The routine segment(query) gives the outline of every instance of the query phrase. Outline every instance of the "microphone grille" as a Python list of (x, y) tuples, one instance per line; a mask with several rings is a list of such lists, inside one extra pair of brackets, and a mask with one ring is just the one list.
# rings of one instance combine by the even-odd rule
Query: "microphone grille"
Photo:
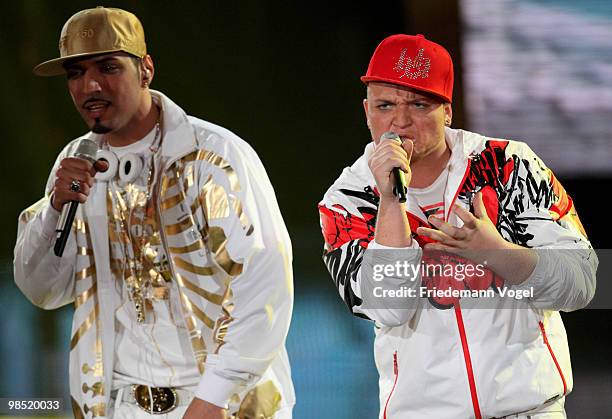
[(401, 137), (400, 139), (399, 135), (392, 131), (388, 131), (388, 132), (383, 133), (380, 138), (381, 141), (389, 139), (401, 142)]
[(93, 163), (96, 161), (96, 156), (99, 148), (97, 142), (86, 138), (81, 140), (80, 140), (74, 152), (74, 156), (80, 158), (85, 159)]

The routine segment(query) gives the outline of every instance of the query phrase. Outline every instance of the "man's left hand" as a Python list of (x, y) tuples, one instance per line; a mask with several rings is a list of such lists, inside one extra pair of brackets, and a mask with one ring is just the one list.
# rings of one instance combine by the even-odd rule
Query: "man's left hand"
[(202, 399), (194, 398), (187, 409), (182, 419), (227, 419), (226, 409), (217, 406)]
[(428, 243), (425, 247), (429, 249), (451, 252), (452, 253), (463, 254), (462, 250), (474, 250), (478, 249), (497, 250), (508, 249), (512, 247), (510, 243), (503, 239), (488, 216), (482, 198), (482, 193), (478, 192), (475, 196), (473, 203), (474, 207), (474, 215), (460, 206), (455, 206), (454, 210), (457, 215), (465, 224), (461, 227), (455, 227), (439, 218), (431, 216), (427, 219), (436, 229), (420, 227), (416, 230), (417, 234), (425, 236), (434, 240), (438, 243)]
[(425, 236), (438, 242), (425, 244), (425, 249), (437, 250), (457, 254), (478, 263), (485, 263), (495, 272), (511, 284), (520, 284), (530, 277), (534, 270), (539, 258), (533, 249), (529, 249), (507, 241), (502, 237), (489, 217), (482, 199), (482, 195), (479, 191), (474, 197), (474, 214), (458, 206), (454, 207), (455, 212), (464, 223), (463, 227), (456, 227), (438, 218), (431, 216), (428, 220), (438, 230), (424, 227), (419, 227), (416, 232), (420, 235)]

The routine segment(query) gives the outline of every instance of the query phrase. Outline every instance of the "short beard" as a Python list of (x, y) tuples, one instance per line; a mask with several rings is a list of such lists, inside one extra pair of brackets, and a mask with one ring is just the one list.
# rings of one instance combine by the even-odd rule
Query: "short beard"
[(101, 123), (99, 118), (96, 118), (95, 121), (94, 125), (91, 129), (93, 133), (98, 134), (104, 134), (108, 133), (112, 131), (112, 128), (105, 126)]

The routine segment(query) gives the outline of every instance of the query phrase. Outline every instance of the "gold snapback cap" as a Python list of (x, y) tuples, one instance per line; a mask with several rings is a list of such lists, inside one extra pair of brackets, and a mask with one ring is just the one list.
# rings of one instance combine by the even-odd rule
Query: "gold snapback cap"
[(83, 10), (75, 14), (65, 23), (61, 32), (59, 44), (60, 57), (42, 63), (33, 68), (33, 73), (39, 76), (54, 76), (64, 74), (63, 64), (66, 60), (93, 55), (122, 51), (141, 58), (146, 55), (146, 46), (143, 26), (137, 17), (133, 14), (122, 9), (99, 7)]

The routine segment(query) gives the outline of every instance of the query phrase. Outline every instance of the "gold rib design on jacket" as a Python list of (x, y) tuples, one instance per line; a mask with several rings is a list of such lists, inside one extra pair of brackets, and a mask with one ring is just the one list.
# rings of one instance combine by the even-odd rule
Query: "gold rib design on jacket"
[(216, 294), (209, 292), (198, 286), (184, 277), (179, 274), (176, 275), (181, 276), (183, 283), (184, 287), (197, 294), (216, 305), (221, 305), (224, 297), (222, 295)]
[(164, 211), (171, 208), (184, 201), (184, 197), (180, 193), (176, 195), (175, 195), (164, 200), (161, 204), (161, 209)]
[(243, 210), (241, 201), (235, 197), (231, 197), (231, 204), (234, 211), (238, 217), (241, 223), (243, 230), (247, 230), (247, 236), (251, 235), (253, 231), (253, 227), (250, 223), (246, 215)]
[(228, 218), (230, 209), (228, 197), (223, 187), (212, 182), (212, 180), (208, 180), (202, 188), (201, 192), (198, 197), (198, 199), (205, 210), (205, 214), (207, 221), (218, 219)]
[(238, 177), (234, 169), (220, 156), (214, 152), (202, 149), (197, 152), (196, 160), (206, 161), (219, 168), (223, 170), (228, 178), (230, 185), (230, 189), (234, 192), (240, 191), (240, 187)]
[(185, 231), (194, 225), (190, 217), (186, 217), (185, 219), (174, 224), (166, 225), (164, 228), (165, 232), (169, 235), (173, 235), (178, 234)]
[(90, 299), (97, 291), (97, 282), (94, 282), (91, 287), (80, 294), (75, 298), (75, 309), (79, 308), (82, 305)]
[(204, 266), (198, 266), (191, 263), (177, 256), (173, 258), (174, 263), (175, 261), (176, 266), (186, 271), (199, 275), (204, 275), (209, 276), (213, 275), (214, 271), (213, 271), (212, 267)]
[(89, 330), (96, 320), (99, 310), (99, 306), (97, 302), (87, 317), (79, 327), (73, 336), (71, 340), (70, 346), (70, 350), (74, 349), (83, 335)]
[(194, 315), (204, 324), (210, 329), (214, 329), (215, 322), (202, 310), (192, 301), (190, 299), (189, 303), (190, 302)]
[(75, 273), (75, 277), (76, 281), (84, 279), (90, 276), (95, 280), (96, 270), (95, 264), (94, 266), (90, 266)]
[(234, 304), (231, 301), (233, 297), (233, 293), (229, 285), (228, 286), (224, 294), (221, 306), (222, 311), (216, 323), (216, 328), (213, 333), (214, 340), (217, 345), (214, 351), (215, 354), (218, 354), (219, 350), (225, 343), (225, 337), (229, 329), (230, 324), (232, 323), (234, 319), (231, 315), (234, 308)]
[(185, 315), (184, 314), (185, 323), (188, 329), (193, 350), (200, 374), (204, 373), (206, 357), (207, 353), (206, 347), (200, 331), (197, 326), (192, 304), (188, 297), (184, 293), (183, 289), (185, 286), (182, 276), (178, 275), (176, 279), (179, 286), (179, 291)]
[(234, 277), (242, 273), (243, 265), (233, 260), (230, 256), (226, 248), (227, 240), (224, 230), (220, 227), (213, 226), (215, 227), (209, 227), (207, 240), (211, 251), (214, 253), (215, 260), (219, 265), (229, 276)]
[(75, 219), (74, 225), (77, 233), (81, 233), (87, 235), (85, 236), (89, 236), (89, 230), (87, 222), (81, 219)]
[(77, 255), (82, 256), (94, 255), (93, 254), (93, 249), (88, 247), (82, 246), (77, 246)]
[(204, 242), (203, 244), (202, 240), (198, 240), (188, 245), (180, 247), (169, 247), (169, 251), (172, 253), (176, 253), (181, 254), (189, 253), (194, 251), (204, 249), (205, 247)]

